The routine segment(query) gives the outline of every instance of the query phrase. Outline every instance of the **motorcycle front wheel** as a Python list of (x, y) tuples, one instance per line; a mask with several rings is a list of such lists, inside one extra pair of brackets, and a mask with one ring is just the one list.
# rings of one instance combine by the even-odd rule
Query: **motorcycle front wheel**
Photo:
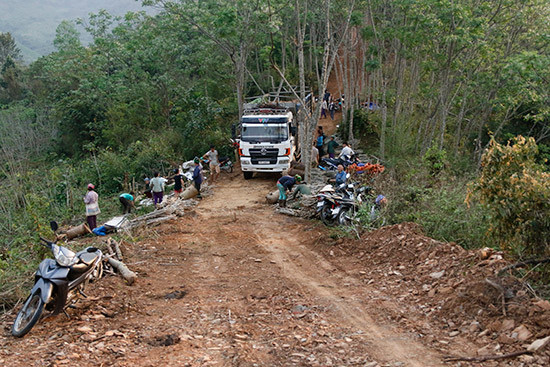
[(28, 333), (36, 323), (39, 319), (44, 309), (45, 305), (41, 297), (40, 291), (38, 291), (28, 297), (25, 303), (22, 308), (19, 312), (16, 318), (12, 327), (12, 335), (17, 337), (21, 337)]
[(339, 225), (346, 226), (350, 226), (353, 222), (353, 211), (351, 207), (343, 207), (340, 211), (338, 215), (337, 222), (338, 220)]

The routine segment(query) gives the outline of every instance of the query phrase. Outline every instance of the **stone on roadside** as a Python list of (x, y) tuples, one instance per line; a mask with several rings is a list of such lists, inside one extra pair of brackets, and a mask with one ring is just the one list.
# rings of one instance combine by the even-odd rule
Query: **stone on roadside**
[(512, 331), (512, 338), (515, 338), (521, 341), (525, 341), (532, 337), (532, 333), (523, 325), (521, 325)]
[(541, 309), (546, 311), (550, 311), (550, 301), (546, 300), (540, 300), (534, 303), (534, 305), (535, 305)]
[(540, 339), (535, 340), (535, 341), (528, 346), (527, 350), (532, 352), (536, 352), (549, 345), (550, 343), (550, 336), (547, 336), (547, 337)]
[(445, 270), (442, 270), (438, 272), (434, 272), (429, 274), (431, 278), (438, 279), (442, 278), (445, 273)]
[(515, 325), (515, 321), (512, 319), (507, 319), (503, 320), (501, 325), (500, 327), (500, 331), (506, 331), (514, 329)]

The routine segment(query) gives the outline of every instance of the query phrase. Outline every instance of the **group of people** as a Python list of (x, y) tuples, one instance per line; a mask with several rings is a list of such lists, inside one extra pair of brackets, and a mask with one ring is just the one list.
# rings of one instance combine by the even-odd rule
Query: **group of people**
[[(152, 179), (147, 177), (144, 179), (145, 187), (144, 195), (152, 200), (156, 208), (163, 200), (166, 183), (170, 180), (174, 180), (174, 193), (177, 198), (183, 192), (184, 182), (184, 176), (179, 168), (175, 168), (171, 177), (167, 178), (161, 177), (160, 172), (155, 172)], [(98, 202), (99, 196), (95, 190), (95, 185), (90, 182), (87, 186), (87, 192), (83, 199), (86, 209), (86, 220), (88, 225), (91, 230), (97, 227), (97, 215), (101, 213)], [(202, 157), (202, 159), (208, 161), (211, 174), (209, 181), (213, 183), (218, 179), (220, 172), (220, 164), (217, 151), (212, 144), (210, 148)], [(200, 191), (204, 179), (202, 171), (201, 159), (196, 156), (193, 161), (195, 165), (192, 176), (193, 184), (198, 192), (197, 198), (202, 198)], [(119, 194), (119, 202), (121, 203), (123, 214), (130, 213), (133, 207), (135, 210), (135, 192), (132, 191)]]
[[(326, 135), (324, 134), (322, 126), (318, 126), (316, 134), (317, 136), (313, 144), (312, 151), (312, 165), (315, 166), (319, 165), (319, 161), (325, 154), (324, 148), (326, 145), (329, 158), (336, 158), (336, 149), (340, 146), (335, 140), (335, 135), (330, 136), (330, 141), (326, 142)], [(294, 185), (301, 186), (302, 181), (302, 177), (298, 175), (291, 176), (284, 174), (277, 182), (277, 187), (279, 191), (279, 207), (285, 207), (286, 205), (287, 195), (292, 189)], [(337, 167), (337, 173), (334, 179), (329, 180), (338, 186), (346, 182), (347, 178), (347, 173), (343, 165), (339, 164)], [(337, 158), (350, 159), (355, 153), (347, 142), (342, 143), (342, 149)]]
[[(318, 126), (315, 140), (313, 144), (312, 151), (312, 162), (316, 167), (319, 163), (321, 158), (328, 154), (328, 158), (336, 158), (336, 150), (340, 145), (336, 141), (333, 134), (328, 141), (326, 136), (323, 131), (323, 126)], [(354, 153), (353, 151), (347, 142), (342, 143), (342, 150), (338, 157), (339, 158), (345, 157), (347, 159), (351, 158)], [(325, 146), (326, 148), (326, 154), (325, 151)]]
[(332, 120), (334, 120), (334, 116), (336, 111), (341, 108), (344, 100), (344, 96), (336, 100), (333, 97), (331, 93), (326, 89), (321, 103), (321, 118), (327, 118), (327, 111), (329, 112)]

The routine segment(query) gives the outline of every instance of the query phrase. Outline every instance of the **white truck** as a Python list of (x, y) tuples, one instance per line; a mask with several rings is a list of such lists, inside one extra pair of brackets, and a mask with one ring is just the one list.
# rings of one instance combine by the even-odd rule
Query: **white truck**
[(293, 159), (296, 148), (296, 140), (297, 124), (295, 120), (296, 104), (288, 102), (284, 102), (276, 105), (269, 104), (261, 105), (245, 104), (243, 114), (235, 132), (242, 171), (245, 179), (250, 179), (255, 172), (280, 172), (289, 169), (291, 160)]

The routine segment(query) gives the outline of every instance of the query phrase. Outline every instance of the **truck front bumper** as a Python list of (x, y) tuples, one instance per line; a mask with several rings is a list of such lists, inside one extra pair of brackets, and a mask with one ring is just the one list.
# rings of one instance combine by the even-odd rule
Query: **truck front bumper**
[(279, 158), (277, 164), (251, 164), (250, 158), (241, 157), (241, 167), (242, 171), (255, 172), (281, 172), (290, 168), (290, 161), (288, 157), (283, 158)]

